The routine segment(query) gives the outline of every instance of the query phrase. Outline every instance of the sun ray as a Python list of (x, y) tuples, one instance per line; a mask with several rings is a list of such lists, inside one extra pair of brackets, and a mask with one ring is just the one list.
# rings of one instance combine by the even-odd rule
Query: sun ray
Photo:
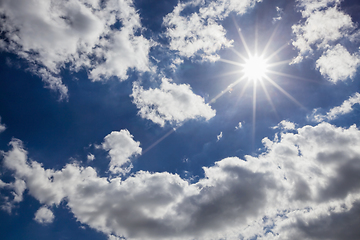
[(259, 81), (265, 94), (267, 99), (272, 107), (273, 110), (276, 116), (277, 118), (278, 116), (278, 114), (274, 104), (273, 103), (273, 102), (266, 88), (262, 79)]
[(247, 58), (243, 56), (243, 55), (233, 48), (230, 48), (233, 52), (239, 56), (243, 61), (246, 61)]
[(209, 104), (216, 102), (217, 99), (219, 98), (234, 87), (242, 81), (245, 77), (243, 76), (244, 77), (240, 78), (227, 86), (224, 90), (223, 90), (217, 95), (209, 101)]
[(245, 39), (242, 34), (241, 31), (241, 30), (237, 24), (237, 23), (233, 17), (233, 20), (236, 27), (238, 34), (245, 49), (249, 57), (251, 54), (251, 52), (246, 43)]
[(266, 58), (266, 61), (268, 61), (284, 49), (290, 45), (287, 43), (285, 44), (275, 51), (270, 55)]
[(269, 73), (274, 74), (281, 76), (288, 77), (301, 80), (310, 82), (314, 82), (319, 83), (319, 81), (314, 80), (306, 78), (304, 78), (296, 76), (289, 74), (279, 72), (270, 70), (268, 70)]
[(274, 86), (279, 90), (286, 96), (295, 103), (302, 108), (306, 110), (307, 110), (306, 108), (293, 97), (287, 92), (282, 88), (275, 82), (269, 77), (267, 76), (264, 77)]
[(291, 60), (283, 60), (285, 61), (281, 61), (268, 64), (268, 67), (273, 67), (281, 65), (287, 64), (291, 62)]
[(257, 81), (253, 81), (253, 109), (252, 107), (253, 112), (252, 121), (253, 119), (252, 132), (252, 141), (253, 141), (252, 145), (254, 146), (255, 137), (255, 133), (256, 127), (255, 129), (256, 123), (256, 109), (257, 91), (256, 89), (257, 85)]
[(227, 63), (238, 66), (240, 66), (241, 68), (242, 64), (241, 63), (229, 60), (221, 58), (220, 57), (219, 61)]
[(169, 136), (174, 132), (176, 131), (176, 128), (173, 128), (169, 131), (159, 139), (153, 143), (142, 152), (142, 155), (149, 151), (150, 150), (161, 142)]
[(272, 41), (279, 26), (279, 24), (277, 24), (269, 39), (264, 48), (262, 52), (262, 57), (266, 54), (267, 50), (272, 42)]
[(254, 55), (257, 56), (258, 54), (258, 26), (257, 21), (256, 19), (255, 30), (255, 38)]

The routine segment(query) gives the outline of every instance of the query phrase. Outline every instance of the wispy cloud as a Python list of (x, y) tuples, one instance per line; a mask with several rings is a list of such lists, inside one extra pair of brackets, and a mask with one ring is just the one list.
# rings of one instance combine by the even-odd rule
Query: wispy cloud
[(353, 111), (353, 105), (358, 104), (360, 104), (360, 95), (359, 93), (355, 93), (354, 95), (349, 98), (349, 99), (344, 101), (340, 106), (337, 106), (329, 110), (325, 115), (321, 114), (318, 113), (320, 109), (314, 109), (313, 113), (312, 114), (309, 118), (310, 119), (317, 122), (326, 121), (330, 121), (335, 119), (342, 115), (347, 114)]

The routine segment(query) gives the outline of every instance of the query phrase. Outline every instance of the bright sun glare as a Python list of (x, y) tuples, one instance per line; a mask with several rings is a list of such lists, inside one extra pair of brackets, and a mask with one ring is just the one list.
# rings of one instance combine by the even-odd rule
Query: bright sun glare
[(246, 77), (251, 80), (258, 80), (263, 78), (264, 77), (265, 77), (267, 70), (268, 67), (266, 62), (263, 58), (255, 56), (253, 56), (246, 60), (246, 61), (243, 67), (243, 71)]

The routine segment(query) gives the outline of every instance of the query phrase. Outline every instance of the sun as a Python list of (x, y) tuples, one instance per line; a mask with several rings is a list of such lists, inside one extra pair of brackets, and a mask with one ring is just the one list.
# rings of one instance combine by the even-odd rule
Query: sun
[(243, 70), (244, 76), (250, 80), (259, 80), (265, 77), (268, 69), (268, 65), (265, 59), (261, 57), (256, 56), (252, 56), (248, 58), (243, 65)]

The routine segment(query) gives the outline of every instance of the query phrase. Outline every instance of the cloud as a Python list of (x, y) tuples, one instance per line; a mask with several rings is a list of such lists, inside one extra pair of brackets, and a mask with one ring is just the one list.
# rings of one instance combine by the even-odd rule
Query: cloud
[[(302, 15), (305, 21), (292, 26), (293, 32), (296, 37), (292, 43), (299, 51), (298, 57), (294, 58), (292, 63), (297, 63), (302, 61), (303, 57), (313, 53), (314, 50), (319, 51), (325, 51), (336, 43), (336, 41), (346, 38), (350, 38), (353, 30), (355, 29), (355, 25), (352, 21), (350, 16), (339, 10), (339, 6), (340, 1), (328, 0), (330, 1), (317, 1), (303, 0), (298, 2), (298, 6), (300, 7)], [(334, 71), (340, 71), (339, 69)]]
[(243, 125), (242, 121), (241, 123), (240, 121), (236, 127), (235, 125), (235, 129), (238, 130), (238, 129), (242, 129)]
[(313, 113), (310, 119), (314, 121), (319, 122), (327, 120), (328, 121), (333, 120), (337, 118), (341, 115), (347, 114), (353, 111), (353, 105), (358, 104), (360, 104), (360, 94), (356, 92), (353, 96), (349, 97), (349, 99), (344, 101), (340, 106), (337, 106), (329, 110), (325, 115), (317, 113), (319, 109), (314, 109)]
[(282, 120), (277, 126), (273, 127), (273, 129), (279, 129), (290, 130), (294, 130), (295, 128), (295, 124), (286, 120)]
[(39, 210), (35, 213), (35, 217), (34, 220), (41, 224), (48, 224), (53, 222), (54, 218), (53, 212), (48, 208), (46, 207), (42, 207), (38, 209)]
[(138, 83), (134, 83), (132, 96), (134, 102), (139, 110), (139, 115), (143, 118), (148, 119), (162, 126), (167, 122), (176, 124), (180, 124), (185, 121), (192, 119), (203, 118), (208, 120), (215, 116), (216, 111), (212, 109), (209, 104), (205, 104), (204, 99), (193, 93), (189, 85), (183, 84), (178, 85), (163, 77), (160, 88), (144, 90)]
[(15, 181), (10, 183), (6, 183), (1, 180), (0, 181), (0, 188), (9, 189), (11, 192), (11, 197), (6, 196), (5, 198), (4, 196), (4, 203), (2, 203), (1, 208), (1, 209), (6, 211), (10, 214), (17, 203), (21, 202), (23, 199), (23, 194), (26, 189), (26, 186), (25, 181), (19, 179), (15, 179)]
[[(239, 14), (244, 14), (248, 8), (253, 7), (256, 1), (254, 0), (239, 1), (231, 0), (225, 0), (209, 2), (195, 0), (187, 3), (179, 3), (172, 12), (165, 16), (163, 20), (163, 24), (167, 29), (165, 34), (170, 40), (170, 49), (176, 51), (181, 56), (189, 58), (194, 56), (198, 56), (203, 60), (215, 61), (220, 57), (215, 53), (223, 47), (232, 47), (232, 41), (227, 39), (225, 29), (218, 23), (228, 16), (233, 11)], [(198, 9), (187, 14), (186, 12), (191, 8)]]
[(276, 7), (277, 15), (278, 16), (273, 18), (273, 23), (275, 23), (277, 21), (281, 20), (284, 13), (282, 8), (281, 8), (277, 6)]
[[(67, 89), (58, 75), (65, 64), (69, 64), (70, 70), (77, 71), (82, 68), (89, 70), (89, 77), (93, 80), (105, 80), (113, 75), (124, 81), (127, 77), (126, 71), (130, 68), (142, 71), (148, 70), (148, 54), (151, 42), (136, 32), (141, 30), (140, 18), (133, 5), (132, 1), (122, 0), (110, 0), (101, 4), (96, 1), (85, 0), (85, 1), (76, 0), (64, 1), (6, 0), (0, 2), (0, 13), (4, 16), (0, 27), (6, 39), (0, 45), (3, 50), (12, 52), (27, 60), (30, 64), (30, 70), (41, 77), (48, 87), (59, 92), (62, 98), (67, 98)], [(117, 24), (121, 25), (120, 29), (113, 26)]]
[(286, 225), (282, 226), (287, 234), (287, 239), (329, 239), (333, 240), (352, 239), (359, 239), (360, 235), (359, 227), (357, 227), (360, 223), (360, 205), (358, 200), (350, 207), (343, 206), (343, 208), (338, 211), (331, 210), (327, 213), (320, 214), (316, 217), (312, 216), (313, 217), (296, 216), (291, 219), (293, 222)]
[[(258, 156), (246, 156), (245, 161), (235, 157), (225, 158), (208, 167), (204, 167), (205, 176), (195, 183), (191, 183), (175, 174), (165, 172), (155, 173), (140, 171), (123, 180), (115, 176), (111, 178), (100, 177), (92, 167), (83, 167), (74, 163), (68, 164), (61, 170), (44, 169), (38, 162), (29, 160), (20, 140), (13, 139), (10, 143), (13, 149), (2, 153), (5, 167), (13, 171), (15, 179), (24, 181), (30, 195), (48, 206), (65, 202), (78, 221), (106, 234), (115, 236), (123, 236), (129, 239), (198, 239), (242, 237), (248, 239), (256, 235), (262, 239), (290, 239), (296, 239), (300, 236), (310, 236), (314, 239), (325, 239), (329, 231), (311, 231), (317, 226), (335, 226), (340, 216), (350, 216), (357, 212), (358, 205), (356, 201), (360, 200), (360, 150), (358, 146), (360, 139), (360, 130), (353, 126), (346, 128), (336, 127), (328, 123), (320, 123), (319, 125), (297, 128), (295, 133), (282, 132), (272, 140), (266, 138), (262, 141), (267, 150)], [(343, 225), (331, 230), (340, 234), (347, 224), (354, 223), (351, 217), (343, 217)], [(127, 133), (118, 134), (130, 137)]]
[[(124, 129), (119, 131), (114, 131), (109, 134), (104, 138), (104, 142), (102, 144), (102, 148), (107, 151), (109, 151), (109, 155), (111, 160), (109, 166), (109, 170), (113, 173), (125, 173), (129, 172), (132, 167), (130, 158), (137, 155), (141, 154), (142, 150), (139, 146), (140, 146), (140, 142), (133, 141), (133, 137), (128, 130)], [(125, 169), (122, 167), (125, 165), (129, 163), (131, 164)]]
[(298, 0), (297, 2), (299, 7), (302, 8), (302, 12), (301, 10), (303, 16), (309, 16), (314, 12), (318, 10), (326, 9), (327, 8), (335, 5), (336, 6), (341, 3), (342, 0)]
[(218, 141), (223, 137), (223, 133), (221, 131), (219, 135), (217, 135), (217, 141)]
[(1, 124), (1, 116), (0, 119), (0, 133), (6, 130), (6, 125), (5, 124)]
[(90, 152), (87, 156), (87, 160), (89, 161), (93, 161), (95, 158), (96, 157), (92, 154)]
[(316, 66), (319, 70), (322, 75), (328, 77), (330, 81), (335, 83), (340, 80), (343, 81), (347, 79), (347, 78), (351, 78), (355, 75), (357, 68), (360, 64), (360, 57), (354, 54), (350, 54), (342, 45), (338, 44), (332, 48), (327, 50), (316, 62)]

